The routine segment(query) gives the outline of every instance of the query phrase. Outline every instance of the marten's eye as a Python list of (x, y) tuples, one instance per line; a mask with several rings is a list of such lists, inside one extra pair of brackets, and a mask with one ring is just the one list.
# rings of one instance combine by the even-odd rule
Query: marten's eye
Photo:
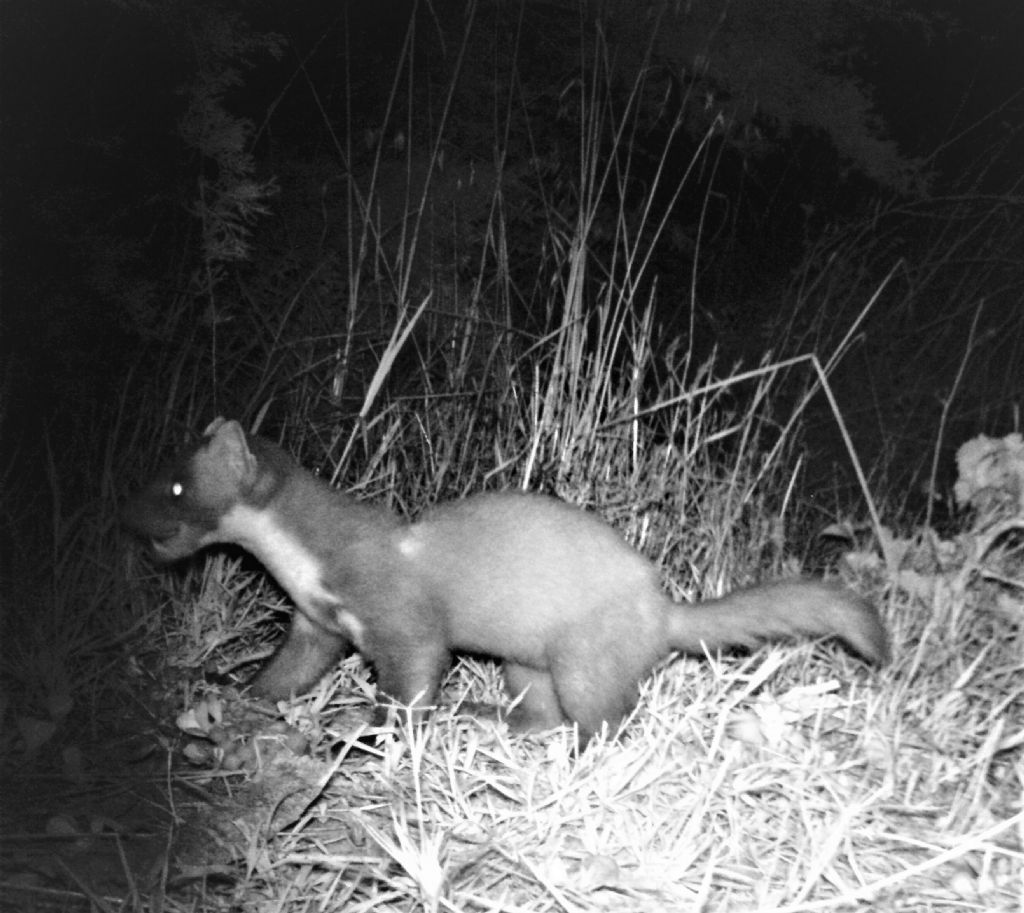
[(184, 493), (184, 485), (180, 482), (175, 481), (171, 483), (170, 492), (171, 497), (176, 499), (181, 497)]

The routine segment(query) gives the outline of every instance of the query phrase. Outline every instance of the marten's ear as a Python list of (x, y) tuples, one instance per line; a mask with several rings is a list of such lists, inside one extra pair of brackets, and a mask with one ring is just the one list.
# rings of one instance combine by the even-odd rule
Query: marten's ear
[(203, 432), (202, 436), (206, 438), (214, 436), (218, 430), (228, 421), (222, 416), (218, 416), (209, 424)]
[(246, 436), (238, 421), (218, 418), (207, 429), (208, 440), (207, 451), (214, 456), (218, 464), (228, 469), (237, 482), (250, 478), (255, 473), (257, 462), (255, 455), (250, 450)]

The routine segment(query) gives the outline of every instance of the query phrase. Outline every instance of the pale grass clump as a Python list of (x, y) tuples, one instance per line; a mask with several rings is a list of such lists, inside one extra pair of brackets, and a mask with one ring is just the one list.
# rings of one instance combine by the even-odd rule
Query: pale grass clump
[[(852, 658), (780, 646), (743, 660), (670, 662), (649, 680), (636, 712), (618, 739), (598, 739), (576, 758), (568, 731), (529, 739), (510, 738), (501, 725), (443, 707), (423, 729), (400, 725), (372, 749), (350, 749), (341, 761), (323, 766), (331, 774), (302, 818), (275, 835), (263, 834), (240, 896), (263, 896), (260, 909), (298, 909), (312, 900), (328, 909), (438, 910), (690, 909), (816, 910), (903, 896), (918, 910), (984, 897), (987, 909), (1015, 909), (1013, 876), (1020, 864), (1006, 842), (1020, 825), (1020, 812), (996, 820), (990, 775), (1001, 768), (979, 750), (954, 765), (964, 771), (984, 760), (990, 778), (975, 773), (964, 785), (950, 783), (951, 763), (939, 750), (923, 748), (909, 725), (918, 708), (894, 700), (891, 686), (901, 667), (872, 680)], [(452, 675), (449, 700), (495, 696), (488, 672), (471, 663)]]

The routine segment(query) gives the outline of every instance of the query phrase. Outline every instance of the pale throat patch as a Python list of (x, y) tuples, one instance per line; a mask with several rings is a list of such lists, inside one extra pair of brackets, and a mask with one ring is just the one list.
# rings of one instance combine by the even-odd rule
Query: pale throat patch
[(338, 627), (344, 629), (351, 641), (360, 652), (365, 651), (365, 639), (364, 635), (365, 631), (363, 623), (351, 612), (344, 610), (337, 610), (335, 613), (335, 620)]
[[(319, 613), (313, 610), (314, 604), (336, 604), (339, 600), (323, 586), (322, 567), (316, 556), (269, 511), (236, 504), (220, 518), (217, 533), (218, 540), (232, 542), (247, 550), (258, 559), (299, 607), (303, 608), (311, 618), (317, 618)], [(338, 615), (349, 615), (345, 611)]]

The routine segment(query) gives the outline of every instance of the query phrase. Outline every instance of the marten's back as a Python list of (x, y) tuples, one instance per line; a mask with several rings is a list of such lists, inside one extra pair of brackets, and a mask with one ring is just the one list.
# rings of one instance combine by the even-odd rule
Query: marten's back
[(592, 635), (607, 643), (621, 636), (641, 640), (645, 651), (663, 652), (665, 601), (653, 565), (627, 545), (613, 529), (591, 514), (545, 496), (504, 492), (479, 495), (435, 507), (399, 535), (398, 548), (413, 562), (437, 599), (444, 604), (452, 643), (457, 649), (503, 655), (512, 653), (523, 661), (548, 652), (560, 634), (592, 627)]

